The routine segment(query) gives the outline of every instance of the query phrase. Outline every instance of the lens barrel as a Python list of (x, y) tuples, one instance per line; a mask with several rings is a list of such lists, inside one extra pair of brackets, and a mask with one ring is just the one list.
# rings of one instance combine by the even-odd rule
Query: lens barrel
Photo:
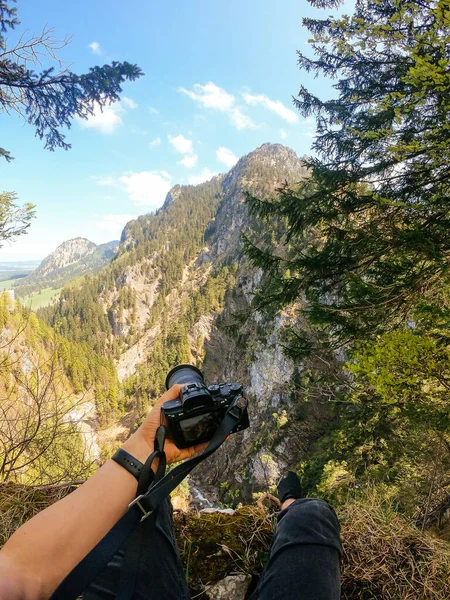
[(192, 365), (186, 364), (181, 364), (171, 369), (167, 376), (165, 385), (167, 390), (172, 386), (176, 384), (180, 384), (193, 383), (198, 382), (204, 385), (204, 380), (202, 372), (196, 367)]

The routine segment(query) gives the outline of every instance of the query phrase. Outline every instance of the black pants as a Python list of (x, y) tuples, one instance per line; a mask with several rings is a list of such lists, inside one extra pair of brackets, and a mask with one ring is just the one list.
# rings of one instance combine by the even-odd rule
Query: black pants
[[(257, 588), (250, 600), (338, 600), (340, 596), (340, 557), (341, 549), (338, 518), (332, 508), (320, 499), (300, 499), (291, 504), (288, 508), (280, 512), (269, 555), (268, 561)], [(133, 596), (137, 600), (189, 600), (190, 596), (181, 563), (174, 534), (171, 503), (168, 499), (160, 508), (154, 531), (139, 560), (138, 582)], [(105, 569), (83, 595), (83, 600), (114, 600), (119, 585), (120, 567), (123, 560), (123, 551), (119, 551)]]

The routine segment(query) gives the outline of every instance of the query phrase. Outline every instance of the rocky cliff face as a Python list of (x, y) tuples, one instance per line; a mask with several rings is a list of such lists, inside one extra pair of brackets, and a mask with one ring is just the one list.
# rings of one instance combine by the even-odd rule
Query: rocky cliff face
[[(237, 301), (233, 301), (230, 306), (226, 303), (224, 312), (249, 306), (252, 294), (258, 285), (260, 274), (251, 269), (243, 256), (241, 235), (249, 225), (248, 211), (244, 201), (244, 191), (267, 196), (274, 193), (277, 188), (285, 182), (294, 183), (306, 176), (306, 170), (294, 151), (279, 144), (265, 144), (239, 160), (235, 167), (227, 174), (212, 179), (220, 184), (219, 204), (213, 218), (207, 225), (204, 232), (205, 244), (190, 263), (185, 266), (178, 290), (172, 290), (171, 303), (202, 283), (209, 274), (223, 264), (234, 264), (238, 267), (236, 285)], [(138, 326), (144, 328), (150, 310), (157, 298), (163, 277), (155, 274), (149, 278), (142, 272), (153, 266), (158, 257), (156, 253), (145, 257), (125, 269), (118, 280), (119, 286), (127, 285), (137, 292), (138, 304)], [(214, 346), (218, 346), (223, 336), (213, 329), (217, 315), (204, 315), (195, 326), (191, 338), (201, 335), (205, 342), (205, 350), (212, 377), (225, 376), (223, 358), (208, 360), (209, 355), (214, 355)], [(144, 362), (147, 354), (155, 338), (155, 329), (142, 332), (138, 341), (124, 352), (118, 362), (119, 374), (122, 378), (133, 373), (140, 362)], [(142, 230), (149, 226), (151, 217), (139, 217), (139, 228), (136, 221), (127, 225), (122, 235), (121, 246), (129, 249), (138, 240)], [(161, 210), (162, 214), (177, 201), (182, 202), (181, 186), (175, 186), (169, 193)], [(120, 322), (114, 322), (115, 331), (123, 330)], [(143, 270), (143, 263), (148, 268)], [(171, 318), (176, 318), (175, 312)]]

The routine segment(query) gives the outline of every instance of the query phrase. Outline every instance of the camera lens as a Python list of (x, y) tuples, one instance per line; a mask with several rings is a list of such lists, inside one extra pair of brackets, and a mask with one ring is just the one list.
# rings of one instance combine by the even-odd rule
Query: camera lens
[(196, 367), (192, 365), (186, 364), (181, 364), (171, 369), (166, 378), (166, 387), (167, 391), (172, 385), (179, 384), (193, 383), (197, 382), (204, 385), (204, 380), (202, 372)]

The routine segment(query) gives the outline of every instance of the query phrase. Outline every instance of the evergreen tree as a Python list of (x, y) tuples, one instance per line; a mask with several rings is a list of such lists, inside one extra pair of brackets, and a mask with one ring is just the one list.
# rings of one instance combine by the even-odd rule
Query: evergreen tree
[[(118, 100), (125, 80), (134, 81), (143, 74), (140, 68), (127, 62), (120, 63), (115, 61), (110, 65), (92, 67), (87, 74), (78, 75), (66, 69), (56, 70), (52, 67), (36, 72), (28, 67), (38, 65), (42, 55), (58, 65), (57, 52), (68, 43), (68, 40), (60, 41), (55, 40), (48, 29), (38, 36), (22, 37), (15, 47), (8, 48), (6, 33), (10, 30), (14, 30), (20, 23), (17, 17), (17, 9), (13, 6), (14, 0), (0, 0), (0, 112), (17, 112), (26, 116), (27, 122), (35, 127), (36, 135), (41, 139), (45, 139), (45, 149), (54, 150), (57, 146), (66, 149), (70, 147), (60, 129), (71, 125), (71, 120), (76, 116), (84, 119), (93, 114), (95, 106), (103, 107)], [(12, 158), (9, 152), (0, 147), (0, 155), (8, 160)]]
[(11, 192), (0, 193), (0, 248), (5, 241), (10, 241), (21, 235), (26, 233), (26, 231), (31, 224), (31, 220), (34, 216), (34, 206), (29, 203), (19, 207), (15, 202), (17, 195)]
[[(302, 86), (296, 104), (303, 116), (317, 119), (317, 136), (313, 146), (315, 156), (306, 160), (310, 176), (294, 188), (285, 185), (273, 200), (246, 195), (251, 213), (269, 221), (275, 235), (269, 237), (256, 228), (245, 246), (254, 264), (263, 268), (264, 275), (255, 307), (278, 310), (294, 302), (308, 318), (285, 330), (291, 356), (312, 356), (295, 383), (299, 407), (312, 386), (327, 408), (330, 421), (303, 467), (303, 487), (307, 493), (324, 495), (334, 501), (345, 501), (347, 493), (372, 485), (411, 515), (426, 514), (431, 503), (442, 508), (449, 493), (450, 427), (447, 408), (450, 334), (449, 308), (450, 208), (449, 166), (450, 162), (450, 3), (446, 0), (356, 0), (354, 15), (303, 20), (312, 37), (313, 55), (298, 54), (301, 69), (335, 79), (333, 98), (324, 101)], [(349, 362), (340, 381), (335, 372), (328, 373), (313, 360), (336, 358), (323, 350), (344, 345)], [(343, 4), (338, 0), (308, 0), (316, 7), (330, 9)]]
[[(6, 33), (21, 24), (17, 17), (16, 0), (0, 0), (0, 114), (16, 112), (35, 128), (36, 135), (45, 141), (45, 148), (52, 151), (59, 147), (66, 149), (72, 147), (65, 140), (66, 136), (60, 130), (66, 127), (70, 128), (73, 117), (86, 119), (93, 114), (96, 107), (100, 108), (117, 101), (122, 90), (122, 85), (126, 80), (133, 81), (143, 75), (140, 68), (127, 62), (113, 62), (109, 65), (91, 67), (87, 74), (78, 75), (62, 67), (56, 54), (69, 42), (55, 40), (50, 29), (44, 29), (41, 35), (22, 36), (15, 46), (9, 47)], [(34, 206), (28, 203), (20, 207), (15, 203), (16, 197), (11, 191), (0, 194), (0, 248), (4, 240), (10, 240), (25, 233), (34, 215)], [(37, 72), (32, 67), (39, 67), (43, 56), (51, 64), (56, 64)], [(0, 147), (0, 157), (9, 161), (13, 158), (8, 150)]]
[[(294, 191), (285, 185), (276, 201), (264, 201), (248, 196), (249, 207), (257, 215), (269, 219), (280, 218), (286, 229), (282, 251), (274, 252), (274, 247), (260, 249), (247, 239), (247, 251), (256, 264), (263, 267), (270, 276), (258, 303), (280, 307), (307, 294), (307, 311), (312, 320), (325, 326), (337, 344), (360, 337), (369, 337), (411, 318), (418, 320), (432, 311), (447, 323), (448, 310), (439, 289), (447, 282), (450, 253), (450, 5), (448, 0), (357, 0), (353, 16), (303, 20), (312, 37), (313, 59), (299, 52), (299, 64), (302, 69), (337, 80), (335, 98), (324, 101), (302, 86), (296, 103), (303, 116), (316, 116), (318, 137), (312, 146), (317, 156), (306, 161), (311, 176)], [(313, 6), (331, 8), (341, 5), (340, 0), (309, 0)]]

